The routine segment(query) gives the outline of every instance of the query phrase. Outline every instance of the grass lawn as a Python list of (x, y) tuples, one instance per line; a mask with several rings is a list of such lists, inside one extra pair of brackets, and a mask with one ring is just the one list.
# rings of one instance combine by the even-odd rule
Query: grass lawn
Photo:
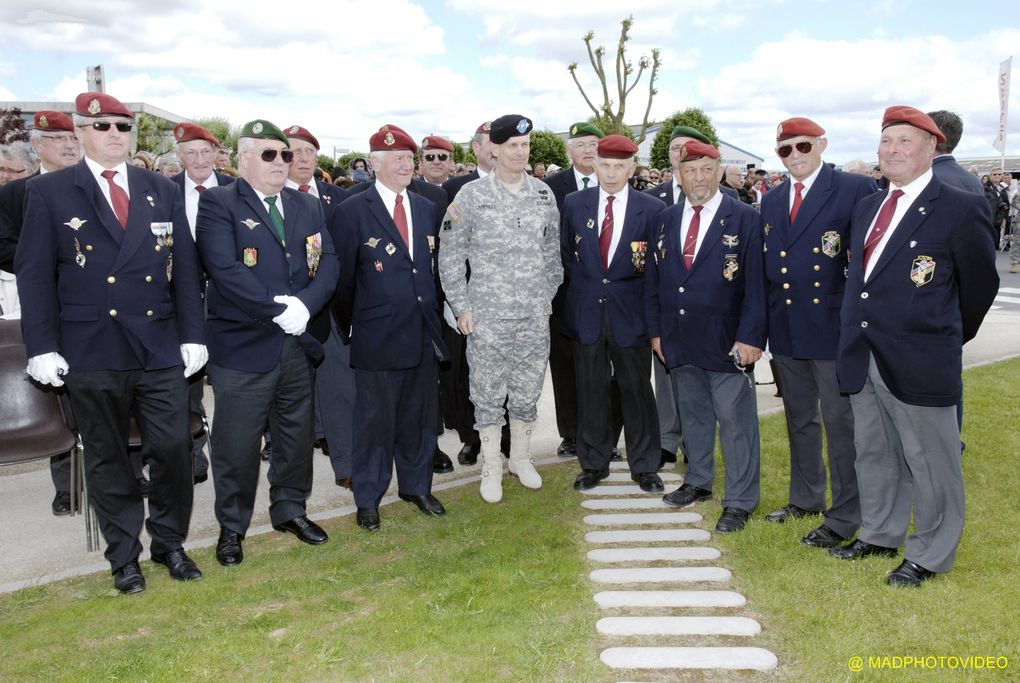
[[(332, 540), (318, 549), (300, 544), (289, 535), (271, 534), (246, 541), (244, 564), (228, 571), (217, 564), (211, 548), (193, 552), (206, 578), (190, 585), (171, 581), (163, 568), (143, 562), (149, 588), (141, 596), (117, 596), (108, 573), (78, 578), (0, 596), (0, 681), (106, 680), (459, 681), (763, 680), (778, 681), (1018, 679), (1020, 667), (1020, 592), (1018, 577), (1020, 511), (1015, 492), (1020, 414), (1020, 360), (967, 372), (964, 474), (968, 493), (967, 525), (954, 571), (916, 590), (890, 589), (883, 579), (899, 560), (874, 559), (846, 564), (797, 542), (817, 519), (770, 526), (761, 515), (786, 503), (788, 457), (781, 414), (763, 420), (762, 506), (744, 533), (714, 537), (710, 543), (724, 552), (718, 563), (734, 571), (733, 589), (745, 594), (749, 605), (732, 613), (758, 618), (764, 630), (756, 638), (700, 639), (696, 642), (767, 647), (780, 658), (779, 670), (765, 674), (656, 675), (649, 672), (611, 672), (597, 660), (600, 649), (628, 641), (598, 637), (593, 624), (603, 615), (593, 604), (579, 495), (570, 489), (577, 463), (544, 468), (545, 488), (531, 493), (508, 479), (503, 504), (489, 507), (480, 500), (475, 483), (440, 496), (450, 513), (444, 519), (428, 518), (406, 503), (383, 508), (383, 531), (373, 535), (356, 528), (351, 517), (325, 522)], [(850, 672), (847, 663), (851, 656), (1009, 656), (1006, 671), (897, 670)], [(716, 501), (698, 506), (711, 530), (721, 508)], [(694, 644), (682, 639), (662, 639), (659, 644)]]

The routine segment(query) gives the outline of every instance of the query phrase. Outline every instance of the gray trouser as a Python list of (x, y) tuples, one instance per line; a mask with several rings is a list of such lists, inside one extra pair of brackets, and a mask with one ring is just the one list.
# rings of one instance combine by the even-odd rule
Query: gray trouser
[(469, 369), (470, 396), (475, 408), (476, 430), (504, 424), (503, 406), (505, 401), (510, 418), (532, 423), (537, 417), (537, 405), (542, 389), (549, 352), (549, 329), (547, 316), (508, 320), (473, 316), (473, 333), (467, 337), (467, 358)]
[(682, 429), (670, 378), (664, 366), (658, 359), (653, 357), (653, 363), (655, 390), (655, 398), (660, 432), (661, 448), (675, 454), (682, 441)]

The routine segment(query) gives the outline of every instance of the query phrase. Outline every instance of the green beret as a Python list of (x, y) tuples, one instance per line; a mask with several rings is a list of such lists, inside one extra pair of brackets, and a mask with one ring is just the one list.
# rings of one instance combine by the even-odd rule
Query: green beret
[(276, 139), (285, 143), (289, 149), (289, 141), (282, 130), (268, 120), (257, 119), (244, 124), (238, 138)]
[(707, 144), (713, 144), (709, 137), (700, 131), (690, 126), (678, 126), (673, 129), (670, 139), (672, 140), (677, 137), (689, 137), (698, 140)]
[(587, 122), (577, 122), (570, 127), (569, 132), (569, 138), (571, 139), (584, 136), (595, 136), (600, 139), (604, 137), (605, 135), (598, 127), (591, 123)]

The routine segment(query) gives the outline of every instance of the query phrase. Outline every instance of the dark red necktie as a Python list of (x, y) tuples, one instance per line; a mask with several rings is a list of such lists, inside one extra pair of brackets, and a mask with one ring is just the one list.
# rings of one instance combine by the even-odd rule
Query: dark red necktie
[(696, 248), (698, 234), (700, 229), (700, 213), (703, 207), (699, 206), (693, 206), (694, 214), (690, 223), (688, 231), (683, 248), (683, 258), (685, 266), (689, 271), (692, 267)]
[(122, 229), (126, 229), (128, 219), (129, 203), (129, 199), (125, 190), (115, 183), (113, 179), (118, 172), (113, 170), (105, 170), (100, 174), (108, 181), (111, 201), (114, 211)]
[(301, 184), (298, 189), (300, 192), (305, 193), (309, 192), (310, 185), (308, 184)]
[(871, 256), (875, 248), (890, 225), (893, 216), (895, 212), (898, 199), (905, 193), (902, 190), (896, 189), (890, 195), (881, 208), (879, 212), (874, 225), (868, 235), (864, 245), (864, 250), (862, 262), (864, 270), (867, 271), (868, 264)]
[(405, 210), (403, 206), (403, 197), (399, 193), (396, 197), (396, 201), (394, 209), (393, 218), (399, 233), (408, 249), (409, 247), (409, 240), (407, 219)]
[(608, 272), (610, 257), (610, 249), (613, 235), (614, 221), (613, 211), (612, 207), (615, 196), (611, 195), (607, 197), (607, 202), (605, 216), (601, 226), (601, 230), (599, 236), (599, 244), (604, 270)]
[(199, 194), (203, 193), (206, 189), (204, 185), (195, 185), (195, 189)]
[(790, 224), (793, 224), (801, 206), (803, 200), (802, 193), (804, 186), (802, 182), (795, 182), (794, 187), (796, 193), (794, 197), (792, 207), (790, 213)]

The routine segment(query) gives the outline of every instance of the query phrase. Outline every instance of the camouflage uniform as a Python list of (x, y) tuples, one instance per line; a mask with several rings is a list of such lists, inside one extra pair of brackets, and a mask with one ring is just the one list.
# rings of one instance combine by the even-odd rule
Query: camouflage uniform
[[(475, 407), (476, 429), (502, 424), (504, 399), (508, 397), (509, 417), (529, 423), (536, 419), (536, 405), (542, 388), (549, 349), (548, 318), (553, 297), (563, 277), (559, 245), (559, 217), (552, 191), (542, 182), (526, 175), (516, 195), (498, 180), (495, 172), (465, 185), (447, 211), (442, 230), (439, 254), (440, 277), (446, 297), (457, 317), (471, 311), (474, 331), (466, 340), (471, 400)], [(465, 278), (465, 261), (470, 262), (470, 283)]]

